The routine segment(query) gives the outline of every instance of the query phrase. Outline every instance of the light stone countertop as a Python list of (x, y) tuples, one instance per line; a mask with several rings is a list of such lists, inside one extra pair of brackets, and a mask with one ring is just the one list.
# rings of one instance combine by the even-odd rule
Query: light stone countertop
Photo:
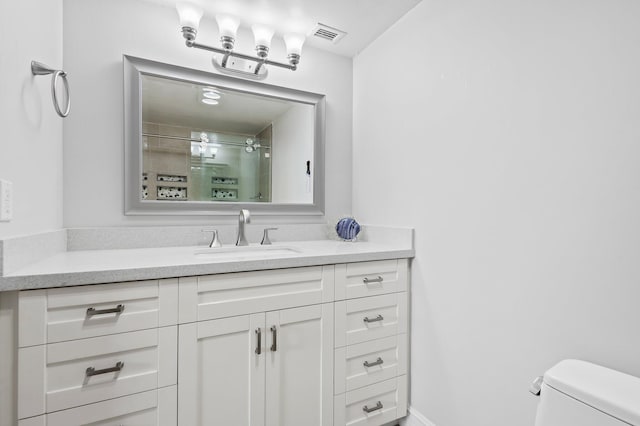
[[(215, 249), (199, 246), (62, 251), (15, 270), (0, 277), (0, 291), (22, 290), (79, 285), (169, 278), (224, 273), (274, 269), (413, 257), (415, 252), (411, 245), (385, 242), (349, 242), (329, 240), (297, 241), (275, 243), (264, 251), (257, 245), (250, 245), (250, 255), (241, 248), (223, 247), (220, 258), (215, 255)], [(214, 254), (197, 255), (204, 250)], [(238, 256), (232, 255), (237, 250)]]

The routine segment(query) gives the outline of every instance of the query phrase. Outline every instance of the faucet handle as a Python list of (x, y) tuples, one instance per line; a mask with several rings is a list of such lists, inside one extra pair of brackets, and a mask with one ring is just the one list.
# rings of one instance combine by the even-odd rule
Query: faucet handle
[(212, 232), (212, 238), (210, 244), (209, 242), (209, 247), (212, 248), (222, 247), (222, 244), (220, 240), (219, 241), (218, 230), (216, 229), (203, 229), (202, 232)]
[(271, 245), (272, 243), (269, 238), (269, 236), (268, 232), (271, 230), (278, 230), (278, 228), (265, 228), (264, 230), (263, 237), (261, 243), (261, 245)]

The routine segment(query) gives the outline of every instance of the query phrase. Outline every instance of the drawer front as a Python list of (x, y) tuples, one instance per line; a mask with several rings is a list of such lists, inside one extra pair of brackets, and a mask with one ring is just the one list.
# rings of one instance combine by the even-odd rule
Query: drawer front
[(311, 267), (214, 275), (180, 279), (180, 306), (179, 311), (180, 323), (208, 320), (308, 305), (332, 302), (334, 293), (334, 266), (318, 266)]
[(336, 265), (335, 281), (335, 299), (340, 300), (392, 293), (397, 292), (406, 291), (408, 286), (408, 259), (395, 259), (391, 260), (352, 263)]
[(407, 335), (403, 333), (396, 336), (371, 341), (335, 349), (335, 395), (394, 378), (399, 375), (407, 374), (407, 361), (406, 357), (407, 343)]
[(335, 313), (336, 317), (335, 324), (336, 329), (335, 342), (336, 347), (340, 347), (396, 335), (407, 332), (407, 292), (385, 295), (335, 302)]
[(56, 411), (176, 384), (177, 370), (177, 326), (147, 330), (19, 349), (18, 386), (19, 397), (18, 416), (22, 418)]
[(405, 416), (407, 403), (406, 398), (406, 376), (400, 376), (389, 380), (339, 395), (335, 397), (334, 426), (379, 426)]
[(145, 392), (61, 411), (39, 417), (20, 421), (18, 426), (75, 426), (88, 425), (95, 426), (118, 425), (144, 425), (177, 426), (176, 403), (176, 386), (164, 388)]
[(166, 280), (83, 286), (21, 292), (19, 296), (19, 346), (23, 347), (47, 343), (53, 343), (153, 328), (177, 323), (177, 279)]

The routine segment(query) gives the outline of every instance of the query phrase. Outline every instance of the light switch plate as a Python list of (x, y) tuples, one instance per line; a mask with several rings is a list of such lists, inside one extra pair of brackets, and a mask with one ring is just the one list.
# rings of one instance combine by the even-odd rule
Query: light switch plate
[(13, 211), (13, 193), (12, 182), (4, 180), (0, 180), (0, 221), (9, 221), (12, 219)]

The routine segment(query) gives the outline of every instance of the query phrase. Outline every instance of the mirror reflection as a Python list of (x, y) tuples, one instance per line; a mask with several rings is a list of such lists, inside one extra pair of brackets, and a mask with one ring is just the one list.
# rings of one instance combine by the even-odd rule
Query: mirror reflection
[(140, 200), (147, 201), (180, 202), (197, 201), (303, 204), (313, 203), (314, 127), (314, 106), (310, 104), (249, 93), (243, 91), (141, 73), (142, 155), (142, 186), (140, 190)]

